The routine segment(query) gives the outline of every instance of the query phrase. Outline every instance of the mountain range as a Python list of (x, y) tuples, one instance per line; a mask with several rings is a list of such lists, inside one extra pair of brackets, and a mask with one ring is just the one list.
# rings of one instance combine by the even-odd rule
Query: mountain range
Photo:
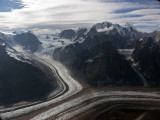
[[(71, 40), (75, 42), (64, 47), (60, 47), (55, 50), (53, 54), (53, 58), (62, 62), (70, 67), (71, 66), (74, 70), (78, 71), (78, 75), (82, 75), (82, 78), (86, 78), (88, 82), (95, 80), (100, 84), (100, 80), (104, 86), (103, 82), (110, 78), (110, 73), (116, 73), (117, 69), (117, 75), (121, 75), (125, 74), (125, 77), (130, 76), (130, 80), (137, 79), (133, 81), (140, 85), (141, 82), (138, 79), (135, 74), (127, 74), (130, 73), (134, 73), (132, 68), (130, 69), (132, 65), (133, 59), (135, 63), (142, 62), (146, 67), (140, 65), (135, 67), (137, 70), (141, 69), (140, 72), (147, 80), (149, 86), (159, 86), (159, 78), (158, 74), (152, 71), (159, 71), (160, 67), (155, 65), (158, 64), (159, 50), (159, 46), (160, 38), (159, 40), (160, 31), (156, 31), (149, 33), (144, 33), (139, 31), (133, 26), (127, 23), (126, 25), (122, 26), (118, 24), (113, 24), (109, 22), (104, 22), (96, 24), (88, 30), (85, 28), (79, 29), (73, 32), (72, 30), (72, 35)], [(128, 50), (132, 49), (134, 50), (132, 55), (130, 55), (132, 61), (129, 65), (127, 60), (124, 62), (122, 57), (120, 57), (120, 53), (116, 52), (120, 49), (128, 49)], [(148, 54), (148, 56), (143, 55), (138, 48), (144, 47), (142, 43), (150, 44), (153, 43), (156, 45), (145, 49), (144, 50), (146, 55)], [(120, 78), (120, 77), (115, 78), (114, 79), (115, 75), (111, 75), (114, 76), (111, 81), (111, 82), (107, 82), (115, 85), (121, 83), (125, 79), (124, 77)], [(148, 64), (148, 61), (141, 61), (138, 59), (146, 59), (146, 57), (152, 57), (152, 63)], [(108, 51), (113, 51), (105, 54), (102, 52), (104, 48)], [(150, 43), (145, 43), (146, 39), (150, 39)], [(153, 52), (152, 54), (153, 49), (156, 47), (157, 53)], [(60, 32), (59, 37), (65, 38)], [(103, 46), (113, 46), (107, 49)], [(67, 34), (71, 29), (69, 30), (62, 31), (63, 33), (67, 31)], [(107, 57), (107, 56), (110, 56), (110, 63)], [(129, 85), (135, 85), (131, 81)], [(98, 78), (102, 77), (104, 81)], [(115, 65), (116, 69), (112, 69)], [(149, 71), (145, 68), (150, 68)], [(92, 79), (88, 78), (89, 75)], [(114, 59), (111, 59), (115, 55)], [(95, 46), (99, 45), (99, 47)], [(89, 62), (85, 62), (88, 60)], [(117, 83), (113, 82), (117, 81)], [(146, 71), (148, 72), (143, 72)], [(127, 84), (130, 82), (126, 83)]]
[[(114, 24), (110, 22), (104, 22), (102, 23), (98, 23), (94, 25), (90, 28), (80, 28), (76, 30), (71, 29), (65, 30), (58, 34), (48, 35), (36, 35), (30, 31), (18, 33), (14, 32), (14, 34), (10, 35), (0, 33), (0, 104), (12, 104), (20, 101), (33, 100), (46, 95), (55, 87), (52, 81), (53, 81), (48, 73), (48, 68), (41, 64), (37, 63), (30, 59), (25, 58), (22, 51), (28, 52), (31, 54), (39, 53), (40, 54), (51, 55), (54, 59), (59, 61), (66, 65), (76, 76), (85, 81), (88, 85), (93, 86), (143, 86), (145, 78), (148, 87), (160, 87), (160, 46), (160, 31), (154, 31), (150, 33), (146, 33), (138, 31), (134, 26), (127, 23), (123, 26), (118, 24)], [(124, 51), (124, 50), (129, 52), (121, 52), (118, 51)], [(124, 55), (127, 53), (127, 59)], [(143, 80), (140, 76), (144, 76)]]

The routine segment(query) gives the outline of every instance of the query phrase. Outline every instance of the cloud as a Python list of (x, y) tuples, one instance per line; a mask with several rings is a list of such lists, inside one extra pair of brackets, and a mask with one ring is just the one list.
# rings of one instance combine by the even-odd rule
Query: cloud
[[(106, 21), (110, 21), (114, 23), (118, 23), (122, 24), (125, 22), (129, 22), (137, 26), (143, 26), (148, 25), (152, 26), (153, 24), (153, 29), (151, 26), (150, 31), (154, 29), (155, 27), (154, 26), (159, 24), (160, 22), (160, 11), (159, 4), (156, 3), (151, 0), (149, 0), (153, 2), (148, 1), (142, 4), (136, 0), (132, 0), (136, 2), (130, 2), (130, 0), (74, 0), (23, 0), (19, 1), (19, 0), (17, 2), (21, 3), (21, 5), (25, 7), (18, 9), (14, 9), (10, 12), (0, 12), (0, 31), (10, 31), (18, 29), (31, 29), (37, 31), (37, 33), (44, 33), (44, 31), (49, 32), (56, 31), (59, 29), (63, 29), (71, 27), (71, 28), (75, 28), (83, 26), (89, 26), (92, 24), (99, 22)], [(145, 30), (145, 28), (139, 27), (139, 29), (144, 30)], [(13, 1), (15, 2), (17, 1), (15, 0)]]

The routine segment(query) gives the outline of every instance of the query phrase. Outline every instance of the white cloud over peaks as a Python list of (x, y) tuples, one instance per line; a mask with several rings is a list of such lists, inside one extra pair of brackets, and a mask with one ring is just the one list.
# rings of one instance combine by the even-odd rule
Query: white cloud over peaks
[[(99, 0), (21, 0), (21, 3), (24, 7), (20, 9), (15, 9), (10, 12), (0, 12), (0, 31), (11, 31), (15, 29), (31, 29), (36, 31), (39, 33), (44, 33), (44, 31), (50, 31), (50, 32), (55, 30), (69, 28), (75, 28), (77, 27), (90, 25), (94, 23), (105, 21), (110, 21), (114, 23), (118, 23), (131, 22), (136, 25), (137, 25), (141, 24), (138, 22), (144, 19), (148, 19), (152, 21), (157, 25), (159, 21), (155, 17), (156, 14), (159, 19), (159, 9), (154, 9), (154, 8), (158, 6), (159, 5), (152, 5), (148, 6), (147, 4), (140, 4), (136, 2), (135, 3), (127, 2), (119, 2), (108, 0), (103, 1), (103, 2)], [(125, 10), (126, 9), (132, 9), (135, 11), (124, 13), (116, 13), (115, 11), (121, 10)], [(144, 15), (141, 17), (128, 17), (128, 15)], [(138, 9), (139, 10), (134, 10), (134, 9)]]

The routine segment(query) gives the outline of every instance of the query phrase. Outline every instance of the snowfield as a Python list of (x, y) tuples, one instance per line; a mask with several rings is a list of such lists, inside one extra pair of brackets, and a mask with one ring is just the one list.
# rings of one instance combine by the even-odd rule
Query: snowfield
[(125, 56), (127, 60), (128, 59), (131, 59), (131, 56), (134, 50), (135, 49), (118, 49), (119, 54), (121, 54)]
[(55, 35), (47, 35), (43, 34), (45, 35), (37, 35), (38, 38), (42, 44), (41, 49), (40, 47), (38, 51), (37, 49), (37, 53), (40, 53), (44, 55), (51, 55), (49, 56), (53, 55), (54, 50), (58, 48), (63, 48), (69, 44), (75, 43), (70, 39), (64, 39), (60, 38)]

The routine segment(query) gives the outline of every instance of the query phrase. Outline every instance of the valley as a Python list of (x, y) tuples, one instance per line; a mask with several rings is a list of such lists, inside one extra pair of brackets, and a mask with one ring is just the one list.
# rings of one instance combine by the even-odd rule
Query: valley
[[(90, 30), (80, 28), (77, 30), (64, 30), (61, 34), (45, 35), (35, 35), (31, 32), (23, 32), (17, 35), (6, 35), (1, 33), (1, 40), (0, 45), (3, 49), (0, 55), (5, 55), (12, 60), (18, 62), (22, 64), (32, 65), (43, 72), (49, 78), (41, 82), (45, 83), (47, 81), (54, 89), (47, 91), (45, 95), (40, 98), (28, 97), (32, 100), (21, 100), (18, 102), (13, 103), (9, 106), (0, 105), (0, 118), (3, 120), (85, 120), (89, 119), (94, 120), (127, 119), (126, 113), (131, 115), (133, 119), (139, 120), (144, 119), (149, 119), (152, 117), (156, 120), (159, 116), (160, 99), (159, 78), (158, 74), (149, 73), (149, 70), (160, 70), (155, 66), (159, 65), (158, 59), (160, 55), (158, 51), (160, 50), (156, 36), (148, 37), (151, 33), (146, 33), (147, 35), (137, 30), (132, 26), (128, 24), (123, 26), (106, 22), (95, 24)], [(48, 89), (43, 83), (41, 88), (35, 89), (44, 91), (43, 87)], [(141, 60), (141, 51), (145, 53), (143, 58)], [(18, 40), (25, 38), (26, 43)], [(156, 60), (150, 58), (155, 56)], [(1, 59), (3, 64), (4, 59)]]

